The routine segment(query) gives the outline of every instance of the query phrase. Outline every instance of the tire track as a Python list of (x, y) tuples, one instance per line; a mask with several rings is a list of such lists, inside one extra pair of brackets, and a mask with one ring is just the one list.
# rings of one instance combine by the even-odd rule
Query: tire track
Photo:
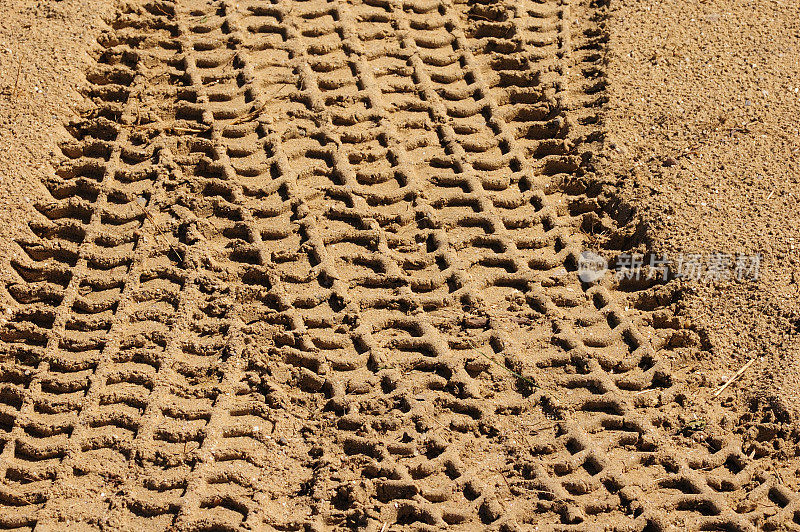
[[(347, 85), (316, 74), (314, 70), (325, 72), (337, 63), (321, 56), (318, 63), (313, 57), (298, 66), (301, 87), (305, 89), (299, 97), (314, 113), (325, 117), (314, 125), (319, 136), (319, 152), (329, 143), (333, 144), (328, 161), (335, 173), (326, 192), (346, 205), (328, 208), (322, 227), (310, 220), (304, 226), (325, 278), (332, 279), (331, 287), (343, 309), (333, 315), (349, 312), (355, 316), (349, 335), (368, 352), (373, 366), (387, 359), (381, 353), (380, 340), (375, 338), (375, 328), (410, 329), (413, 335), (421, 335), (418, 341), (408, 344), (410, 348), (432, 343), (426, 336), (435, 335), (435, 329), (418, 318), (410, 319), (398, 312), (381, 310), (379, 322), (367, 312), (370, 307), (391, 308), (396, 305), (416, 305), (407, 288), (395, 298), (386, 296), (355, 298), (346, 292), (359, 287), (366, 293), (375, 292), (374, 287), (387, 294), (386, 285), (399, 284), (403, 276), (401, 268), (373, 252), (389, 252), (385, 233), (378, 222), (368, 214), (369, 205), (359, 192), (358, 175), (377, 176), (380, 172), (367, 173), (367, 167), (350, 167), (349, 154), (338, 151), (343, 142), (333, 124), (348, 120), (326, 112), (321, 86), (334, 87)], [(380, 499), (403, 498), (419, 488), (412, 480), (413, 473), (391, 456), (414, 454), (412, 444), (385, 447), (374, 437), (345, 436), (342, 442), (344, 453), (350, 455), (364, 454), (376, 459), (368, 468), (392, 472), (387, 479), (370, 486), (371, 495)], [(365, 390), (362, 376), (339, 378), (335, 375), (319, 385), (330, 388), (334, 409), (352, 412), (337, 422), (338, 427), (356, 431), (360, 428), (368, 432), (393, 421), (386, 416), (359, 415), (361, 409), (358, 403), (345, 406), (341, 404), (349, 399), (344, 392), (359, 388), (356, 395), (363, 395)], [(414, 496), (414, 500), (403, 501), (403, 506), (393, 506), (399, 515), (434, 523), (445, 524), (445, 518), (420, 496)], [(327, 54), (313, 52), (326, 49), (322, 45), (309, 44), (302, 48), (302, 37), (288, 30), (286, 40), (293, 57), (304, 59), (306, 54), (323, 56)], [(343, 263), (352, 264), (358, 262), (382, 270), (383, 275), (370, 272), (363, 276), (348, 277), (336, 267)], [(311, 33), (329, 13), (324, 11), (298, 14), (302, 18), (308, 16), (310, 26), (299, 25), (298, 33)], [(351, 243), (361, 244), (367, 251), (357, 251), (355, 256), (345, 245), (345, 254), (341, 256), (336, 248), (343, 236)], [(361, 509), (345, 517), (352, 523), (362, 522), (377, 527), (379, 523), (373, 516), (358, 514)], [(351, 223), (343, 231), (334, 225), (341, 218)], [(338, 489), (340, 497), (348, 498), (347, 485), (343, 484)], [(344, 127), (342, 136), (355, 137), (356, 133)], [(354, 318), (342, 317), (333, 319), (338, 324)], [(299, 157), (297, 169), (306, 166)], [(316, 341), (313, 347), (320, 350), (322, 342)], [(447, 348), (437, 341), (439, 351)], [(353, 480), (364, 476), (361, 472)], [(375, 408), (365, 405), (365, 410)]]
[[(137, 96), (142, 92), (144, 80), (138, 64), (161, 30), (160, 26), (136, 25), (127, 13), (117, 21), (117, 42), (110, 38), (95, 70), (88, 76), (93, 85), (90, 95), (97, 103), (94, 118), (78, 126), (74, 134), (76, 141), (63, 149), (71, 161), (46, 184), (52, 198), (36, 207), (47, 219), (30, 224), (38, 240), (19, 243), (27, 259), (12, 263), (21, 280), (7, 289), (21, 305), (3, 332), (4, 382), (17, 389), (19, 401), (6, 412), (8, 431), (3, 433), (0, 471), (4, 504), (9, 506), (2, 511), (3, 526), (29, 526), (37, 522), (37, 515), (65, 477), (78, 469), (83, 476), (92, 472), (99, 458), (92, 455), (113, 447), (120, 451), (114, 431), (129, 432), (132, 423), (130, 410), (105, 381), (121, 373), (115, 359), (120, 348), (116, 335), (135, 311), (134, 295), (145, 255), (153, 251), (154, 240), (143, 225), (144, 214), (133, 203), (146, 200), (150, 190), (164, 177), (144, 163), (148, 157), (147, 140), (130, 132)], [(113, 456), (103, 456), (103, 460), (114, 462)]]
[[(75, 161), (47, 186), (56, 201), (39, 209), (50, 220), (32, 224), (38, 240), (19, 243), (32, 260), (13, 264), (22, 282), (6, 287), (20, 306), (2, 332), (3, 364), (0, 376), (0, 527), (56, 529), (69, 519), (100, 528), (162, 530), (353, 528), (380, 530), (387, 526), (580, 530), (599, 528), (633, 530), (790, 528), (800, 523), (798, 499), (724, 432), (693, 439), (673, 433), (680, 395), (652, 329), (635, 322), (612, 284), (582, 285), (574, 271), (584, 241), (578, 230), (591, 199), (570, 197), (565, 183), (582, 172), (601, 138), (604, 96), (602, 6), (556, 1), (451, 4), (437, 1), (299, 2), (212, 2), (163, 0), (132, 7), (114, 23), (96, 73), (90, 72), (98, 118), (86, 120), (64, 153)], [(515, 379), (487, 357), (526, 377)]]

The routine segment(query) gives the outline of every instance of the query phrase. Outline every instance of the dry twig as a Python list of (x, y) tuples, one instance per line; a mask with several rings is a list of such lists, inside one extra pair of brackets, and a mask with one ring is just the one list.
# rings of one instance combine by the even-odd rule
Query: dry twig
[(10, 96), (11, 101), (15, 101), (17, 93), (18, 85), (21, 73), (22, 65), (22, 59), (21, 54), (18, 60), (18, 66), (13, 89)]
[(524, 381), (534, 388), (538, 388), (538, 386), (532, 379), (528, 378), (513, 370), (501, 364), (490, 357), (481, 351), (477, 350), (476, 351), (488, 360), (494, 364), (510, 373), (516, 377)]
[(748, 362), (741, 368), (726, 382), (712, 395), (715, 397), (719, 396), (727, 387), (737, 379), (754, 363), (756, 359), (754, 358)]
[[(150, 222), (153, 226), (155, 233), (154, 233), (156, 240), (158, 240), (161, 245), (165, 244), (173, 251), (180, 262), (183, 262), (184, 259), (174, 246), (164, 237), (162, 232), (159, 228), (154, 218), (146, 208), (138, 201), (134, 201), (135, 204), (139, 206), (139, 207)], [(163, 237), (163, 241), (159, 240)]]

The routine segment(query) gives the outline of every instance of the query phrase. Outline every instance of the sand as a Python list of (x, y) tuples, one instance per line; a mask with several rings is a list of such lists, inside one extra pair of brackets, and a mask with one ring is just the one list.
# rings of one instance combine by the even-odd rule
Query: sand
[[(479, 530), (790, 530), (800, 527), (798, 488), (798, 231), (797, 173), (800, 9), (791, 3), (533, 1), (205, 2), (197, 0), (27, 2), (8, 0), (0, 26), (0, 280), (0, 528), (17, 530)], [(645, 267), (639, 280), (617, 275), (614, 267), (636, 256), (677, 258), (684, 254), (760, 257), (758, 275), (703, 275), (693, 280)], [(586, 250), (612, 269), (589, 279), (582, 274)]]

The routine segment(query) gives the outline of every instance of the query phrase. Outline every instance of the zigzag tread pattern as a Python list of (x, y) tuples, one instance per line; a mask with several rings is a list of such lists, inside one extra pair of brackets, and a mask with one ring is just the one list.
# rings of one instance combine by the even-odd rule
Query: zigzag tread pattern
[(603, 132), (605, 6), (580, 0), (469, 0), (262, 1), (140, 0), (128, 3), (101, 39), (96, 65), (87, 73), (94, 109), (72, 129), (64, 164), (45, 184), (49, 193), (10, 267), (18, 280), (5, 288), (17, 307), (0, 331), (0, 530), (60, 530), (71, 524), (101, 530), (493, 529), (498, 530), (711, 530), (800, 529), (800, 501), (793, 486), (766, 472), (729, 434), (679, 435), (673, 427), (681, 408), (662, 333), (633, 311), (611, 283), (582, 284), (575, 269), (586, 238), (579, 229), (594, 202), (560, 186), (584, 172)]

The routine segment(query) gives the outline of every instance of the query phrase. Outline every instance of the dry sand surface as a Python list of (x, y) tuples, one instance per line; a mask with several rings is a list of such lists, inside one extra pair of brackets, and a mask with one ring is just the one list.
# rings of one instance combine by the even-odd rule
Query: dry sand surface
[[(0, 530), (480, 530), (800, 530), (800, 229), (800, 4), (788, 1), (484, 0), (217, 1), (209, 0), (4, 0), (0, 6), (0, 481)], [(678, 278), (679, 258), (722, 254), (733, 262), (716, 275)], [(618, 278), (613, 267), (638, 256), (671, 259), (666, 281), (656, 268), (644, 267), (639, 279)], [(585, 249), (607, 260), (612, 270), (589, 280), (579, 268)], [(735, 259), (760, 255), (759, 275), (736, 276)]]

